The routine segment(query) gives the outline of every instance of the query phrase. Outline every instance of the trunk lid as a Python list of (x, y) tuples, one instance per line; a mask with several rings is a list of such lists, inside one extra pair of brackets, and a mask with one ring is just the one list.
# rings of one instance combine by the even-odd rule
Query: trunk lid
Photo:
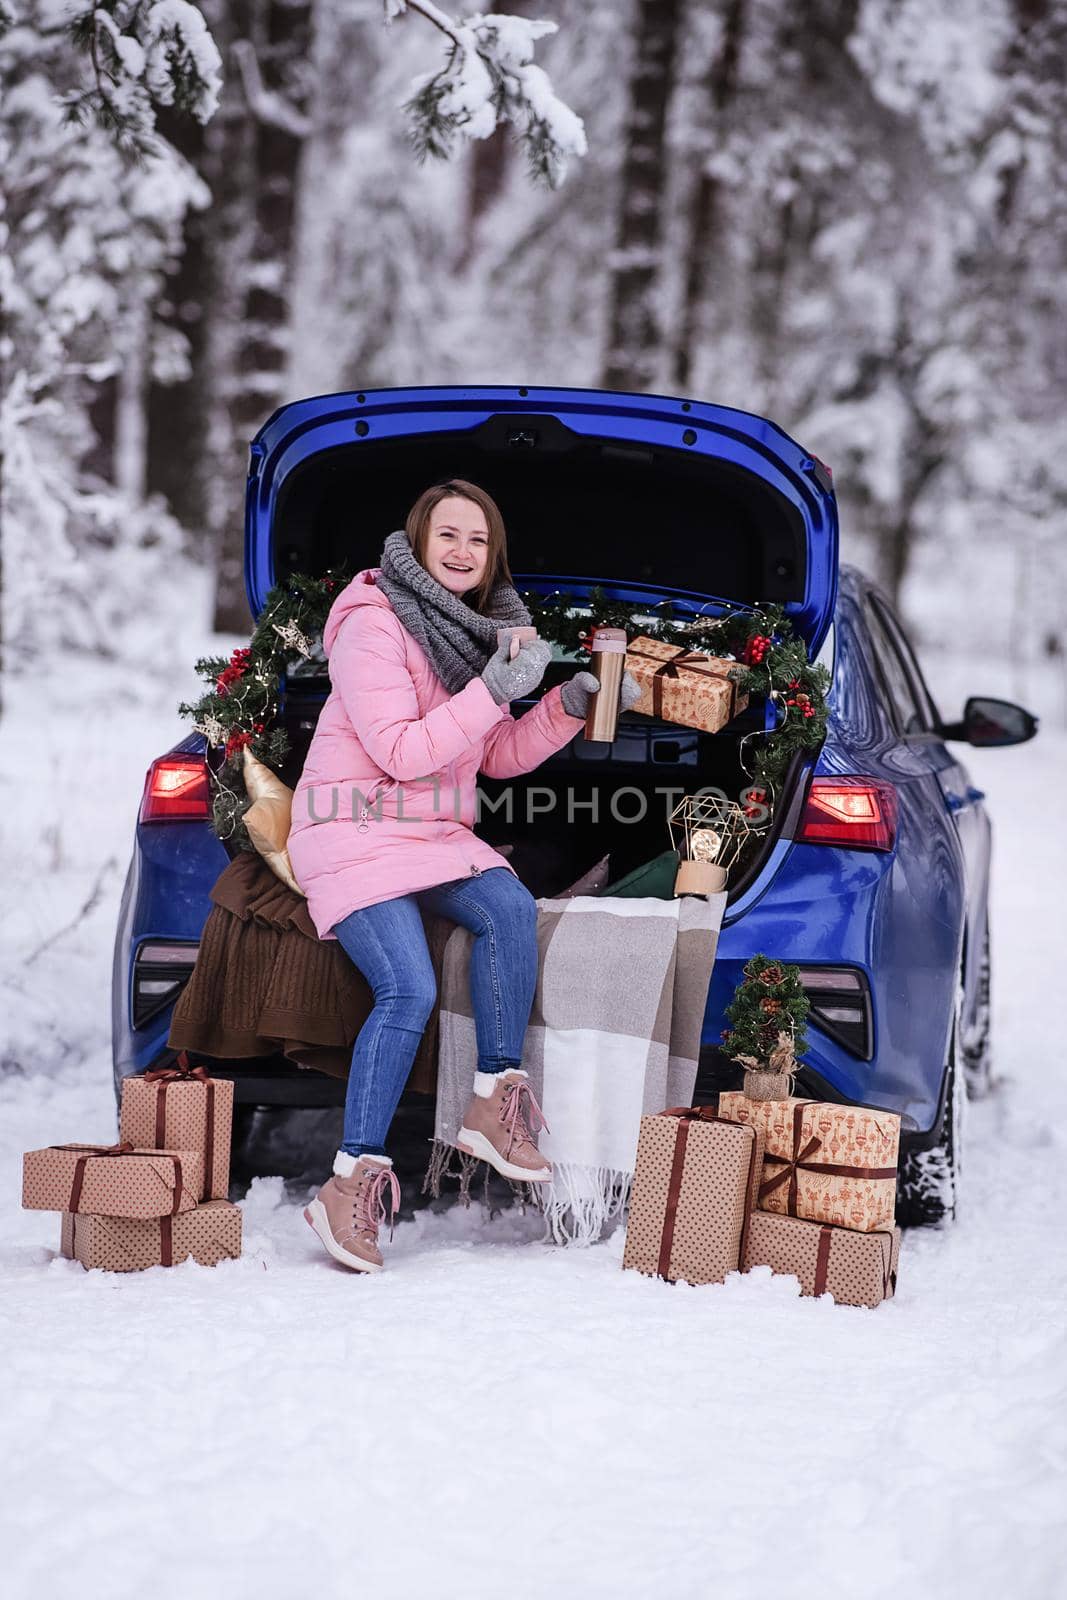
[(296, 401), (277, 410), (252, 441), (246, 504), (246, 587), (253, 615), (258, 616), (270, 587), (288, 571), (376, 565), (385, 533), (400, 525), (422, 487), (449, 475), (481, 483), (500, 502), (508, 527), (511, 564), (517, 586), (584, 596), (597, 584), (612, 598), (652, 607), (670, 598), (677, 613), (714, 611), (719, 603), (781, 602), (813, 655), (824, 640), (836, 601), (839, 523), (828, 470), (773, 423), (752, 414), (679, 398), (578, 389), (435, 387), (343, 393)]

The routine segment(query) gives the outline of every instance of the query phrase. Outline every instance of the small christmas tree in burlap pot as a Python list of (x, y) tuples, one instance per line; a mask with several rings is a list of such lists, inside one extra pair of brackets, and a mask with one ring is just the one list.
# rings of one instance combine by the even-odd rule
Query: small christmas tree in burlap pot
[(804, 1021), (811, 1006), (801, 984), (799, 967), (756, 954), (744, 965), (744, 976), (726, 1013), (732, 1025), (720, 1036), (723, 1053), (745, 1066), (744, 1093), (752, 1100), (787, 1099), (797, 1056), (808, 1046)]

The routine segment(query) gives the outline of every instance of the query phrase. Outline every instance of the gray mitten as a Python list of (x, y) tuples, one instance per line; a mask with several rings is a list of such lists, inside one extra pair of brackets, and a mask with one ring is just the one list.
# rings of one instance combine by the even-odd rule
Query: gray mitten
[(552, 657), (552, 646), (544, 640), (536, 639), (523, 643), (515, 660), (507, 660), (511, 641), (506, 637), (482, 671), (481, 676), (496, 703), (502, 704), (529, 694), (538, 686)]
[[(591, 671), (581, 670), (562, 686), (561, 696), (564, 709), (572, 716), (584, 718), (587, 714), (592, 696), (599, 692), (599, 681)], [(629, 671), (624, 671), (620, 686), (619, 712), (627, 711), (635, 704), (641, 693), (640, 686)]]

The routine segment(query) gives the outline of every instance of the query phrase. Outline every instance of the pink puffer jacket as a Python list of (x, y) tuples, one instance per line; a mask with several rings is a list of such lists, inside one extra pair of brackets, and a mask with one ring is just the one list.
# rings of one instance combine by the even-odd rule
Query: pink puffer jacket
[(573, 737), (583, 722), (564, 711), (558, 685), (547, 692), (531, 711), (517, 719), (495, 702), (479, 676), (451, 696), (416, 641), (403, 627), (385, 596), (375, 585), (376, 567), (359, 571), (331, 606), (322, 638), (333, 688), (321, 711), (294, 797), (288, 848), (294, 875), (307, 896), (309, 914), (321, 939), (334, 939), (333, 926), (355, 909), (509, 863), (473, 832), (477, 773), (503, 779), (530, 772)]

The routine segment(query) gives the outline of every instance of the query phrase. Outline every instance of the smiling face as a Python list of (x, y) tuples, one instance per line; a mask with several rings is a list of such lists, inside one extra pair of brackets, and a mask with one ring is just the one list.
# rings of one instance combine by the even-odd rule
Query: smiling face
[(448, 495), (431, 510), (421, 562), (434, 579), (454, 594), (462, 595), (477, 587), (485, 576), (489, 553), (490, 538), (486, 515), (478, 504), (459, 495)]
[(507, 559), (505, 527), (499, 506), (487, 491), (468, 480), (452, 477), (423, 489), (406, 517), (405, 532), (414, 555), (436, 581), (482, 615), (492, 603), (499, 584), (514, 584)]

